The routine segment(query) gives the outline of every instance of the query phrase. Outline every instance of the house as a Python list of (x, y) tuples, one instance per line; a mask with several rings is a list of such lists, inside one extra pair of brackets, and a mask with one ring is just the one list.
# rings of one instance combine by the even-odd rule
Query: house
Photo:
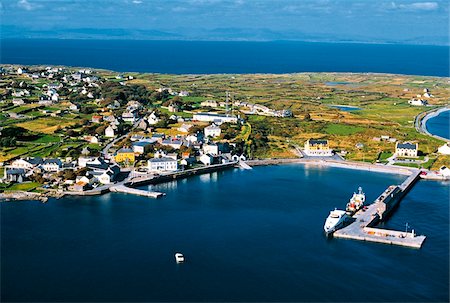
[(204, 133), (205, 137), (209, 137), (213, 138), (215, 137), (219, 137), (221, 133), (221, 128), (213, 123), (213, 124), (204, 128)]
[(397, 142), (396, 144), (395, 151), (396, 156), (401, 157), (410, 157), (414, 158), (418, 157), (418, 145), (417, 143), (413, 143), (407, 142), (401, 143)]
[(203, 149), (203, 153), (205, 154), (218, 155), (219, 153), (219, 148), (218, 144), (214, 143), (206, 143), (208, 144), (204, 144), (202, 148)]
[(441, 167), (440, 168), (439, 173), (443, 176), (447, 178), (450, 178), (450, 169), (448, 167), (444, 166), (443, 166)]
[(179, 112), (180, 109), (178, 105), (176, 104), (173, 103), (169, 104), (168, 108), (169, 112)]
[(450, 142), (448, 142), (442, 146), (438, 148), (438, 153), (445, 155), (450, 155)]
[(115, 155), (115, 161), (119, 163), (124, 162), (129, 163), (133, 163), (135, 160), (135, 155), (133, 150), (129, 148), (122, 148), (118, 150)]
[(59, 94), (57, 93), (55, 93), (51, 95), (51, 100), (57, 102), (59, 99)]
[(99, 115), (93, 115), (92, 118), (91, 122), (92, 121), (94, 123), (101, 123), (103, 119), (103, 117)]
[(109, 126), (105, 129), (105, 137), (109, 138), (113, 138), (115, 137), (115, 133), (114, 129), (111, 125)]
[(428, 102), (426, 100), (420, 99), (416, 99), (414, 98), (410, 100), (407, 102), (411, 105), (416, 106), (423, 106), (427, 105)]
[(136, 119), (136, 116), (134, 112), (125, 112), (123, 113), (122, 114), (122, 119), (124, 122), (128, 122), (135, 123)]
[(156, 116), (155, 112), (152, 112), (147, 119), (147, 120), (150, 125), (154, 125), (158, 123), (160, 120), (160, 118)]
[(224, 123), (237, 123), (238, 119), (237, 117), (220, 114), (210, 113), (196, 113), (195, 115), (194, 113), (192, 120), (195, 121), (207, 122)]
[(161, 144), (165, 138), (165, 134), (161, 133), (154, 133), (153, 132), (151, 140), (152, 139)]
[(179, 149), (183, 144), (183, 143), (180, 139), (176, 138), (170, 138), (163, 140), (161, 143), (161, 145), (169, 146), (175, 149)]
[(178, 129), (179, 131), (184, 133), (188, 133), (190, 128), (194, 125), (190, 124), (182, 124)]
[(80, 192), (83, 191), (87, 190), (89, 188), (89, 184), (86, 182), (82, 181), (78, 181), (73, 185), (69, 187), (69, 190), (74, 191)]
[(51, 89), (57, 90), (62, 87), (62, 85), (58, 83), (50, 83), (49, 85), (48, 83), (48, 87), (49, 91)]
[(138, 127), (139, 129), (146, 130), (150, 128), (148, 127), (150, 127), (148, 122), (144, 119), (143, 119), (139, 122)]
[(329, 145), (329, 144), (328, 140), (327, 140), (310, 139), (305, 142), (304, 147), (304, 151), (307, 156), (332, 156), (333, 152)]
[(26, 170), (22, 168), (5, 168), (4, 173), (4, 180), (6, 180), (8, 182), (12, 182), (23, 183), (26, 178)]
[(18, 159), (13, 161), (9, 166), (9, 167), (14, 168), (21, 168), (25, 169), (30, 170), (42, 164), (43, 162), (42, 158), (38, 157), (36, 157), (34, 158)]
[(22, 99), (14, 98), (12, 101), (13, 105), (19, 106), (25, 104), (24, 100)]
[(98, 144), (99, 142), (99, 140), (97, 136), (84, 136), (84, 139), (90, 143), (94, 144)]
[(120, 103), (116, 100), (115, 100), (106, 107), (109, 109), (116, 109), (120, 108)]
[(42, 167), (46, 172), (57, 172), (61, 169), (62, 165), (62, 163), (60, 159), (47, 159), (43, 162)]
[(178, 96), (184, 97), (189, 96), (189, 92), (187, 91), (180, 91), (178, 94)]
[(148, 169), (151, 171), (174, 171), (178, 170), (178, 166), (177, 161), (172, 158), (166, 157), (160, 157), (162, 158), (157, 158), (149, 159), (148, 162)]
[(141, 154), (147, 153), (150, 149), (153, 142), (144, 140), (142, 140), (132, 144), (133, 149), (134, 153)]
[(200, 156), (199, 161), (205, 165), (210, 165), (214, 163), (214, 156), (210, 154), (205, 153)]
[(206, 100), (202, 102), (199, 104), (203, 107), (214, 107), (212, 108), (218, 107), (218, 105), (217, 101), (213, 100)]
[(116, 177), (120, 172), (120, 167), (117, 165), (108, 165), (107, 169), (94, 169), (93, 171), (89, 171), (89, 174), (93, 176), (97, 179), (99, 183), (105, 184), (109, 184), (114, 182), (116, 178)]
[(79, 111), (79, 109), (80, 109), (78, 105), (73, 103), (70, 103), (69, 109), (72, 111)]

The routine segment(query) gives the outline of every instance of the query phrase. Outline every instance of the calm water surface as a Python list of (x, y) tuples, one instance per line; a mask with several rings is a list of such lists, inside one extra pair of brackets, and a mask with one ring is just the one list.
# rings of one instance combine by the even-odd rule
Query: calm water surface
[(437, 116), (432, 118), (427, 121), (426, 126), (427, 130), (431, 133), (450, 140), (450, 110), (442, 112)]
[[(1, 301), (335, 301), (449, 301), (449, 183), (420, 181), (411, 191), (386, 226), (401, 229), (408, 223), (420, 234), (426, 234), (428, 238), (421, 250), (339, 239), (326, 239), (322, 232), (323, 224), (329, 211), (335, 207), (343, 207), (358, 186), (362, 186), (371, 202), (388, 185), (400, 182), (406, 177), (334, 168), (306, 167), (298, 165), (259, 167), (249, 171), (234, 170), (199, 176), (151, 187), (167, 193), (166, 197), (156, 200), (121, 194), (110, 194), (98, 197), (55, 199), (46, 204), (34, 202), (1, 203)], [(176, 265), (173, 254), (177, 251), (183, 252), (188, 260), (185, 264)]]
[(119, 40), (10, 39), (2, 39), (0, 43), (0, 62), (5, 64), (43, 64), (77, 66), (108, 69), (124, 72), (148, 72), (181, 74), (188, 73), (208, 74), (213, 73), (283, 73), (306, 72), (372, 72), (440, 76), (449, 76), (449, 47), (445, 46), (370, 44), (300, 42), (289, 41), (255, 42), (157, 41)]

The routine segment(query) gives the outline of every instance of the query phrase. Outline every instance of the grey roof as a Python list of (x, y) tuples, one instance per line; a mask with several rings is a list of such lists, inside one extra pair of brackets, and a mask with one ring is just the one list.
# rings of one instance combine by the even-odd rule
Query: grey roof
[(57, 164), (59, 166), (63, 165), (62, 164), (61, 160), (59, 159), (46, 159), (43, 164), (45, 165), (46, 164)]
[(328, 140), (324, 140), (310, 139), (309, 142), (310, 145), (324, 144), (324, 145), (328, 144)]
[(401, 143), (397, 144), (397, 148), (406, 149), (410, 149), (414, 150), (417, 149), (417, 145), (412, 143), (407, 142), (405, 143)]
[(147, 160), (150, 162), (156, 163), (161, 162), (171, 162), (176, 161), (174, 162), (178, 161), (173, 159), (173, 158), (164, 157), (160, 157), (162, 158), (154, 158)]
[(38, 165), (42, 163), (43, 163), (43, 159), (40, 157), (34, 157), (36, 158), (31, 158), (27, 159), (27, 162), (33, 165)]
[(21, 168), (16, 168), (18, 169), (7, 169), (6, 172), (7, 175), (23, 175), (25, 174), (25, 170)]
[(118, 150), (117, 153), (133, 153), (133, 150), (128, 148), (122, 148)]

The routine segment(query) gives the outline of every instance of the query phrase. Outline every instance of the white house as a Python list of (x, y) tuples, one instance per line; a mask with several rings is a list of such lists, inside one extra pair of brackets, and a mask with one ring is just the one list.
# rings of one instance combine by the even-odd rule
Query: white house
[(123, 113), (122, 114), (122, 120), (125, 122), (129, 122), (134, 123), (136, 120), (136, 116), (134, 112), (125, 112)]
[(152, 112), (149, 116), (147, 120), (150, 125), (154, 125), (158, 123), (160, 121), (159, 117), (156, 116), (155, 112)]
[(133, 153), (134, 152), (138, 154), (142, 154), (147, 153), (151, 146), (151, 144), (155, 142), (153, 142), (145, 140), (143, 140), (132, 144), (133, 149)]
[(395, 151), (396, 156), (403, 157), (411, 157), (416, 158), (418, 155), (418, 144), (416, 143), (412, 143), (408, 142), (402, 143), (397, 142), (396, 144)]
[(176, 171), (178, 168), (177, 160), (167, 157), (160, 157), (162, 158), (157, 158), (149, 159), (148, 162), (148, 169), (151, 171)]
[(218, 105), (217, 101), (213, 100), (207, 100), (202, 102), (199, 104), (203, 107), (218, 107)]
[(13, 104), (17, 106), (25, 104), (24, 100), (22, 99), (14, 98), (12, 101)]
[(448, 167), (444, 166), (442, 166), (439, 171), (439, 173), (443, 176), (447, 178), (450, 178), (450, 169)]
[(42, 165), (42, 168), (47, 172), (57, 172), (61, 169), (62, 165), (62, 163), (60, 159), (46, 159)]
[(422, 99), (416, 99), (414, 98), (410, 100), (407, 102), (411, 105), (416, 106), (423, 106), (427, 105), (427, 101)]
[(210, 154), (202, 154), (199, 159), (201, 163), (203, 163), (205, 165), (209, 165), (213, 164), (214, 158), (214, 156)]
[(213, 123), (209, 126), (205, 127), (204, 130), (205, 137), (209, 137), (213, 138), (215, 137), (219, 137), (221, 133), (221, 128)]
[(42, 164), (43, 162), (42, 158), (38, 157), (34, 157), (36, 158), (18, 159), (13, 161), (8, 167), (15, 168), (32, 169)]
[(178, 129), (180, 132), (187, 133), (189, 132), (189, 129), (194, 125), (188, 124), (182, 124)]
[(237, 123), (238, 119), (234, 116), (229, 116), (220, 114), (210, 113), (196, 113), (195, 115), (194, 113), (192, 120), (195, 121), (209, 122), (222, 123)]
[(73, 111), (79, 111), (79, 106), (77, 104), (71, 103), (70, 104), (69, 109)]
[(445, 155), (450, 155), (450, 142), (448, 142), (442, 146), (438, 148), (438, 153)]
[(202, 148), (203, 149), (203, 153), (205, 154), (218, 155), (219, 153), (219, 146), (217, 144), (213, 143), (206, 143), (208, 144), (204, 144)]
[(112, 138), (116, 137), (115, 136), (115, 132), (114, 129), (111, 125), (109, 126), (105, 129), (105, 137)]

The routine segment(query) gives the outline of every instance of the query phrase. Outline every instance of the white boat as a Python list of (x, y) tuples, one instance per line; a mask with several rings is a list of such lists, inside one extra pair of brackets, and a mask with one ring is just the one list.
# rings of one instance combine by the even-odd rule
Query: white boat
[(334, 209), (336, 210), (331, 211), (325, 222), (324, 226), (324, 230), (327, 234), (332, 233), (338, 229), (342, 227), (347, 219), (347, 215), (345, 210), (340, 210)]
[(175, 253), (175, 258), (177, 263), (183, 263), (185, 261), (184, 257), (182, 253)]
[(363, 207), (365, 202), (365, 193), (363, 192), (361, 187), (358, 188), (358, 193), (354, 193), (352, 197), (346, 206), (346, 210), (349, 214), (353, 214), (355, 213)]

